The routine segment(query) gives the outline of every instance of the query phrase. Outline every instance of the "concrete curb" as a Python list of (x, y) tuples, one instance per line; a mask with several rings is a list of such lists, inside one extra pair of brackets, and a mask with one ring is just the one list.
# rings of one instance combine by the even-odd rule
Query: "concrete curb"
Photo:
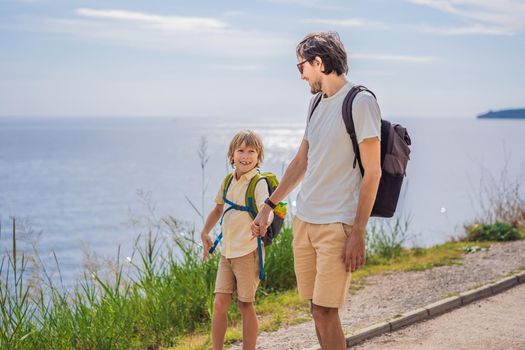
[[(468, 304), (474, 301), (479, 300), (494, 295), (525, 282), (525, 271), (502, 279), (497, 282), (485, 285), (476, 289), (461, 293), (457, 296), (451, 297), (428, 305), (422, 308), (410, 311), (398, 318), (362, 329), (357, 333), (346, 338), (347, 347), (351, 347), (371, 338), (408, 326), (444, 313)], [(314, 348), (319, 350), (319, 347)]]

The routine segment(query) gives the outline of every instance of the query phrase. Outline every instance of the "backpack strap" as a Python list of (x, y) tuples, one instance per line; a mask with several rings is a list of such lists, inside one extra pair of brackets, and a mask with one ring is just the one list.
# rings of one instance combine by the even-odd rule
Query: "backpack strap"
[[(258, 211), (255, 199), (255, 189), (259, 181), (267, 179), (258, 171), (255, 176), (251, 179), (246, 192), (246, 205), (249, 209), (248, 213), (250, 214), (253, 221), (257, 215)], [(257, 238), (258, 248), (257, 246), (259, 261), (259, 279), (264, 282), (265, 276), (262, 247), (262, 241), (260, 237)]]
[[(223, 199), (224, 203), (230, 205), (223, 213), (220, 220), (220, 224), (222, 227), (223, 220), (226, 213), (231, 210), (247, 211), (253, 221), (257, 214), (257, 208), (255, 202), (255, 188), (258, 182), (259, 181), (264, 178), (258, 171), (255, 176), (251, 179), (246, 192), (246, 206), (242, 206), (227, 199), (226, 195), (233, 178), (233, 173), (228, 174), (225, 178), (223, 184)], [(263, 256), (262, 247), (262, 241), (259, 236), (257, 240), (258, 248), (257, 246), (259, 261), (259, 277), (261, 281), (264, 281), (265, 277)], [(223, 236), (222, 231), (217, 237), (209, 251), (211, 255), (215, 250)]]
[[(219, 225), (223, 226), (222, 225), (225, 216), (227, 212), (234, 209), (244, 211), (248, 211), (246, 207), (241, 206), (228, 200), (226, 197), (227, 192), (231, 183), (233, 179), (233, 173), (229, 173), (225, 178), (223, 182), (223, 199), (224, 203), (230, 205), (222, 214), (221, 216)], [(213, 245), (209, 250), (209, 253), (212, 254), (215, 250), (217, 246), (220, 242), (223, 236), (222, 231), (217, 237)]]
[(360, 85), (356, 85), (350, 90), (344, 100), (342, 108), (342, 112), (343, 118), (347, 132), (350, 136), (355, 156), (353, 163), (353, 168), (355, 168), (357, 162), (359, 166), (362, 176), (364, 176), (364, 168), (362, 164), (356, 135), (354, 121), (353, 123), (352, 106), (353, 102), (358, 93), (365, 91), (369, 92), (373, 97), (377, 99), (374, 93), (368, 89), (364, 86)]
[(247, 207), (251, 209), (249, 212), (252, 219), (255, 219), (256, 215), (257, 215), (258, 211), (257, 205), (255, 199), (255, 189), (259, 181), (264, 180), (262, 179), (266, 180), (266, 177), (264, 176), (259, 172), (251, 179), (246, 192), (246, 203)]
[(319, 104), (322, 98), (323, 93), (321, 92), (319, 92), (314, 98), (314, 99), (311, 110), (310, 111), (308, 121), (308, 123), (311, 119), (314, 111)]
[(226, 195), (230, 185), (233, 179), (233, 173), (229, 173), (225, 178), (223, 181), (223, 200), (226, 200)]

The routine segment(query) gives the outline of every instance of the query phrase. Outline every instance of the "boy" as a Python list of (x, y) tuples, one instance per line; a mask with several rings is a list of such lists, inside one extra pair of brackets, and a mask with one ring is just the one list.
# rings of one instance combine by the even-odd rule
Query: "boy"
[[(254, 307), (255, 295), (259, 282), (260, 263), (257, 239), (253, 239), (250, 227), (252, 220), (248, 212), (239, 210), (228, 210), (232, 206), (227, 203), (227, 212), (224, 210), (225, 198), (229, 201), (241, 206), (246, 206), (246, 192), (251, 179), (256, 175), (264, 157), (263, 145), (260, 137), (254, 131), (246, 130), (238, 133), (234, 136), (229, 145), (228, 156), (230, 163), (234, 168), (231, 182), (224, 194), (224, 181), (215, 198), (216, 206), (210, 213), (201, 234), (204, 249), (203, 260), (207, 257), (214, 244), (208, 234), (222, 216), (222, 225), (223, 243), (216, 281), (213, 318), (212, 319), (212, 341), (214, 350), (223, 349), (224, 338), (227, 327), (227, 314), (234, 290), (237, 290), (238, 307), (242, 317), (243, 331), (243, 349), (255, 349), (258, 330), (257, 318)], [(262, 209), (265, 199), (270, 195), (265, 181), (259, 181), (255, 189), (255, 206)], [(268, 224), (273, 220), (273, 214), (269, 217)]]

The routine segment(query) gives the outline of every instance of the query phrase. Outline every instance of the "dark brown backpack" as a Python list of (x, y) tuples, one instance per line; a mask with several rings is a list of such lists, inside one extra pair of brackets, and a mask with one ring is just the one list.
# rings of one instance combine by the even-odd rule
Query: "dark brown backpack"
[[(380, 217), (393, 217), (397, 205), (403, 180), (406, 175), (406, 168), (409, 159), (411, 140), (406, 128), (382, 119), (381, 122), (381, 164), (382, 174), (371, 216)], [(370, 92), (375, 99), (375, 94), (363, 86), (359, 85), (353, 87), (348, 93), (343, 103), (342, 112), (343, 118), (347, 131), (350, 136), (355, 156), (353, 163), (354, 168), (358, 163), (362, 176), (365, 175), (360, 156), (359, 149), (352, 116), (352, 104), (357, 94), (364, 91)], [(318, 93), (315, 97), (309, 117), (310, 120), (315, 109), (321, 100), (323, 93)]]

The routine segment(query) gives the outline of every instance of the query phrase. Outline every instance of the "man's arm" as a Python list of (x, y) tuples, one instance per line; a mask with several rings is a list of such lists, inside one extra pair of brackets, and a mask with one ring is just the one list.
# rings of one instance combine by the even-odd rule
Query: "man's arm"
[[(303, 179), (306, 171), (308, 158), (308, 143), (304, 138), (296, 155), (287, 168), (279, 185), (270, 197), (271, 201), (276, 204), (286, 197)], [(268, 217), (272, 210), (268, 205), (264, 205), (253, 222), (252, 225), (252, 233), (255, 237), (261, 234), (265, 234), (268, 223)]]
[(380, 153), (381, 151), (380, 140), (376, 137), (366, 139), (359, 144), (359, 150), (364, 171), (359, 197), (357, 210), (351, 233), (347, 240), (345, 250), (343, 253), (343, 262), (345, 263), (347, 271), (354, 271), (359, 267), (365, 264), (365, 231), (375, 200), (381, 176)]

